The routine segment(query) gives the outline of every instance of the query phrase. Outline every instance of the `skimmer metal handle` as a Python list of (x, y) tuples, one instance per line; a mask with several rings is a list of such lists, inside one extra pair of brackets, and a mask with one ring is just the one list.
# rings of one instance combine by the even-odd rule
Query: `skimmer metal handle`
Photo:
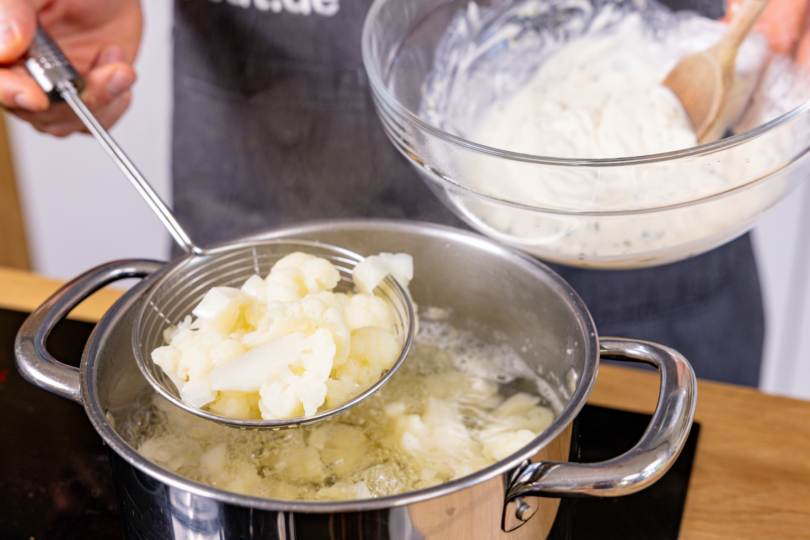
[(201, 254), (203, 250), (195, 245), (179, 224), (171, 211), (115, 141), (81, 100), (78, 94), (85, 88), (85, 81), (41, 25), (37, 30), (24, 62), (27, 69), (52, 102), (64, 100), (72, 109), (142, 196), (163, 223), (178, 244), (188, 253)]
[[(172, 213), (113, 139), (79, 97), (79, 89), (84, 85), (77, 72), (47, 33), (40, 27), (31, 49), (25, 57), (25, 65), (46, 93), (50, 95), (55, 92), (68, 104), (158, 216), (180, 246), (191, 255), (206, 255), (204, 251), (193, 243), (177, 221)], [(266, 420), (258, 421), (234, 419), (217, 415), (186, 405), (164, 387), (164, 383), (150, 376), (150, 369), (146, 367), (138, 344), (140, 332), (135, 326), (136, 354), (140, 367), (153, 387), (171, 402), (198, 416), (217, 421), (231, 427), (241, 427), (251, 429), (276, 429), (297, 427), (325, 419), (348, 409), (367, 397), (386, 382), (401, 365), (411, 346), (416, 318), (412, 301), (404, 288), (388, 277), (401, 294), (406, 313), (404, 318), (407, 322), (407, 338), (397, 362), (377, 383), (355, 398), (341, 405), (310, 417), (281, 420)], [(45, 365), (46, 376), (39, 378), (33, 370), (29, 379), (36, 384), (37, 379), (47, 381), (52, 371), (60, 376), (65, 375), (66, 383), (53, 391), (71, 399), (80, 400), (78, 388), (78, 374), (54, 365), (40, 346), (41, 357), (46, 359), (41, 365)], [(192, 278), (186, 283), (193, 288), (200, 284)], [(143, 322), (143, 316), (139, 316), (137, 323)], [(320, 247), (334, 248), (320, 243)], [(257, 244), (253, 243), (253, 253)]]
[(64, 101), (57, 87), (58, 83), (65, 81), (69, 82), (80, 94), (86, 86), (85, 81), (50, 37), (42, 28), (38, 27), (25, 60), (25, 65), (29, 72), (46, 94), (51, 102)]

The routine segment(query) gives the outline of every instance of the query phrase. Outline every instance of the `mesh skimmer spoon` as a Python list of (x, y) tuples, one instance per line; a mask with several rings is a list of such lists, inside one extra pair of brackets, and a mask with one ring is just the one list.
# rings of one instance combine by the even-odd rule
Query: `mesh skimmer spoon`
[(244, 241), (209, 249), (203, 249), (195, 245), (168, 208), (115, 141), (78, 96), (86, 83), (43, 28), (39, 28), (24, 60), (26, 68), (53, 102), (65, 100), (157, 215), (186, 254), (182, 260), (173, 262), (144, 295), (140, 312), (133, 325), (133, 350), (140, 369), (156, 391), (175, 405), (195, 415), (232, 427), (255, 430), (292, 428), (314, 423), (333, 417), (358, 404), (386, 383), (403, 362), (413, 342), (415, 314), (410, 295), (400, 283), (389, 276), (373, 292), (389, 302), (395, 315), (396, 331), (402, 345), (402, 350), (395, 364), (373, 385), (351, 400), (337, 407), (319, 412), (313, 416), (276, 420), (245, 420), (229, 418), (190, 406), (182, 400), (176, 383), (151, 360), (151, 351), (164, 344), (164, 331), (182, 321), (210, 288), (216, 286), (238, 286), (254, 273), (266, 273), (275, 262), (289, 253), (300, 251), (326, 258), (338, 268), (342, 278), (337, 290), (350, 291), (352, 268), (364, 258), (347, 250), (319, 242), (288, 240)]

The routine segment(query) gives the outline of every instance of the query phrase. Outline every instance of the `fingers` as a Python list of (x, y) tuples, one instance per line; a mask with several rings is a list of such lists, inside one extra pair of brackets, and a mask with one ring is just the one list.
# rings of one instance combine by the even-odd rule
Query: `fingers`
[(795, 56), (798, 63), (806, 68), (810, 68), (810, 9), (808, 9), (806, 15), (803, 27), (803, 34), (798, 43)]
[(44, 111), (49, 107), (49, 101), (45, 94), (24, 68), (20, 67), (0, 68), (0, 105), (10, 110)]
[(36, 12), (33, 4), (26, 0), (1, 0), (0, 5), (0, 63), (11, 63), (20, 58), (26, 52), (35, 32), (37, 23)]
[[(81, 98), (106, 129), (111, 126), (123, 115), (131, 100), (130, 90), (136, 79), (136, 75), (132, 66), (125, 61), (125, 54), (119, 46), (111, 45), (102, 50), (94, 66), (85, 77), (87, 84)], [(17, 116), (30, 123), (37, 129), (43, 132), (58, 136), (65, 136), (77, 131), (86, 131), (83, 124), (66, 104), (55, 104), (46, 110), (27, 107), (9, 107)], [(3, 101), (3, 94), (0, 90), (0, 101)], [(0, 89), (4, 83), (0, 78)]]
[(126, 57), (123, 49), (116, 45), (111, 45), (102, 50), (96, 63), (86, 77), (87, 87), (82, 95), (83, 101), (92, 109), (104, 106), (123, 93), (131, 88), (137, 78), (135, 72), (130, 64), (126, 62)]
[[(59, 137), (64, 137), (76, 132), (88, 132), (84, 125), (65, 103), (52, 105), (51, 109), (58, 113), (58, 118), (43, 120), (34, 115), (24, 118), (32, 124), (38, 131)], [(94, 111), (94, 115), (105, 128), (110, 128), (123, 114), (130, 104), (131, 98), (131, 91), (126, 91), (103, 107)]]
[[(771, 50), (778, 53), (793, 55), (801, 34), (803, 24), (810, 0), (771, 0), (769, 4), (765, 9), (754, 27), (754, 31), (758, 31), (766, 36)], [(728, 21), (733, 17), (738, 7), (746, 0), (727, 0), (726, 13), (723, 20)]]
[[(22, 57), (28, 48), (36, 29), (36, 11), (33, 4), (26, 0), (1, 0), (0, 5), (0, 64), (12, 64)], [(8, 109), (21, 109), (33, 111), (42, 111), (48, 107), (48, 100), (44, 93), (23, 69), (8, 67), (0, 68), (0, 105)]]

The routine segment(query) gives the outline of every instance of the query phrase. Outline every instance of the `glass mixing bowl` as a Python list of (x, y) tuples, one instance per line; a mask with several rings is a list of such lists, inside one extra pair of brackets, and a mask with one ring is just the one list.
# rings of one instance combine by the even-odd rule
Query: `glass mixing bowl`
[[(447, 28), (463, 12), (502, 13), (516, 4), (502, 0), (478, 0), (475, 6), (468, 0), (375, 0), (366, 18), (362, 39), (363, 58), (377, 111), (389, 138), (416, 168), (421, 178), (450, 209), (481, 233), (543, 259), (569, 265), (596, 268), (636, 268), (670, 263), (702, 253), (741, 235), (810, 173), (810, 102), (800, 96), (787, 106), (779, 103), (764, 104), (772, 119), (754, 128), (716, 142), (679, 151), (636, 157), (609, 159), (568, 159), (516, 153), (482, 145), (428, 123), (419, 115), (424, 93)], [(512, 11), (522, 35), (564, 31), (578, 0), (533, 1), (533, 10)], [(478, 83), (488, 84), (486, 66), (496, 65), (517, 35), (498, 36), (492, 27), (505, 19), (491, 16), (478, 29)], [(551, 179), (566, 193), (546, 200), (531, 193), (532, 182)], [(700, 195), (678, 193), (679, 182), (696, 174), (719, 181), (707, 181)], [(616, 196), (610, 186), (630, 184), (632, 190)], [(506, 176), (529, 179), (517, 188)]]

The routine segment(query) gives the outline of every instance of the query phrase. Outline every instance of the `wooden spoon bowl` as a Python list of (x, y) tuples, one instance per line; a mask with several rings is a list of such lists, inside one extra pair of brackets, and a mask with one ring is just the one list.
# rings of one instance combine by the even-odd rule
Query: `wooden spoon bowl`
[(663, 82), (678, 97), (693, 125), (699, 143), (703, 144), (719, 139), (727, 128), (723, 109), (731, 92), (734, 82), (734, 68), (738, 50), (758, 18), (770, 0), (747, 0), (741, 7), (718, 44), (707, 50), (687, 56), (674, 67)]

